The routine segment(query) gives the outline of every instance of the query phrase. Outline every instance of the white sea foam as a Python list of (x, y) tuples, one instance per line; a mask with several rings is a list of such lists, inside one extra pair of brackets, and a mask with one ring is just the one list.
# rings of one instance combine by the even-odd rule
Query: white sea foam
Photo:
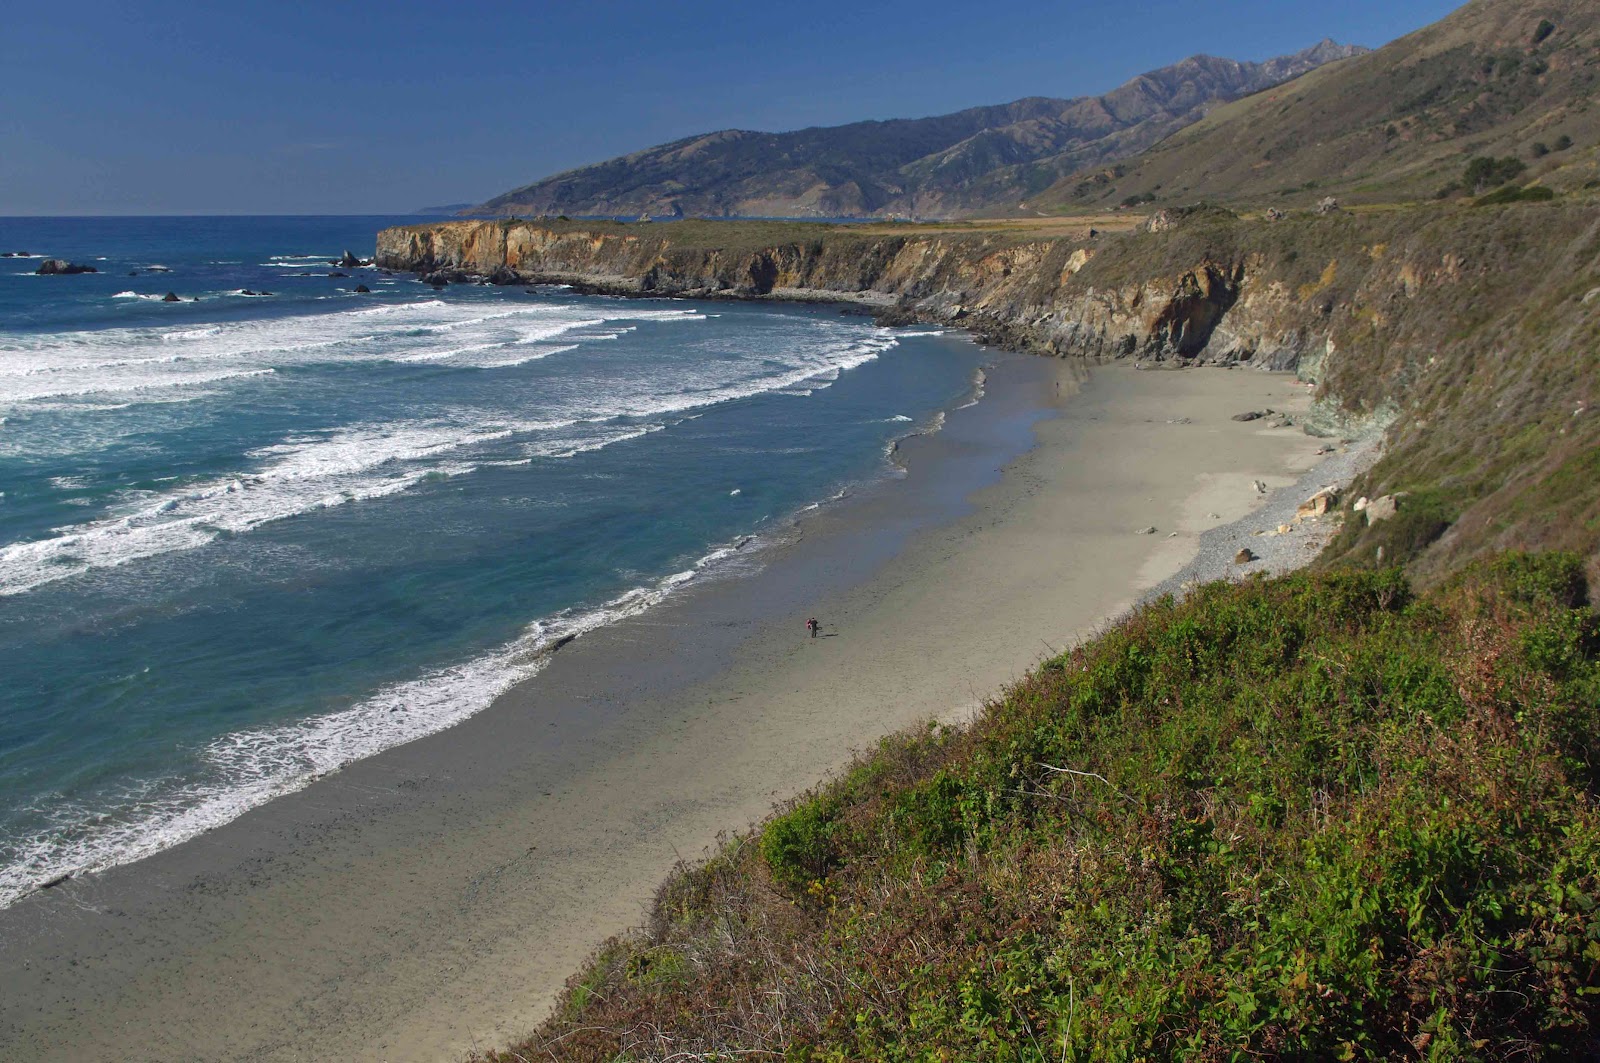
[(647, 586), (635, 588), (595, 608), (564, 611), (530, 624), (517, 638), (481, 656), (382, 689), (349, 708), (286, 725), (241, 731), (214, 740), (203, 751), (204, 781), (183, 783), (167, 780), (147, 782), (129, 796), (130, 812), (116, 818), (84, 809), (53, 807), (54, 825), (10, 847), (0, 871), (0, 908), (48, 883), (142, 859), (215, 828), (276, 797), (299, 790), (317, 778), (379, 752), (447, 729), (482, 711), (509, 688), (539, 673), (562, 645), (601, 627), (641, 614), (699, 576), (735, 555), (751, 553), (755, 540), (747, 536), (707, 553), (690, 567)]
[[(150, 399), (161, 389), (190, 387), (270, 369), (321, 362), (440, 361), (472, 366), (471, 353), (500, 349), (482, 367), (507, 367), (525, 363), (549, 352), (514, 350), (587, 329), (604, 338), (623, 326), (603, 329), (608, 322), (705, 320), (694, 311), (622, 307), (595, 313), (592, 309), (533, 304), (485, 314), (482, 304), (429, 299), (287, 317), (182, 326), (110, 329), (58, 334), (0, 334), (0, 408), (66, 396), (105, 394)], [(118, 298), (160, 299), (127, 291)], [(183, 345), (182, 357), (173, 356), (174, 343)]]
[(141, 494), (111, 516), (58, 528), (52, 537), (0, 546), (0, 596), (17, 594), (94, 569), (114, 568), (155, 556), (204, 546), (223, 534), (242, 534), (262, 525), (317, 510), (398, 494), (428, 478), (462, 475), (478, 467), (469, 451), (497, 440), (572, 427), (573, 421), (509, 423), (417, 422), (358, 426), (297, 438), (249, 452), (255, 466), (232, 477), (207, 480), (160, 492)]

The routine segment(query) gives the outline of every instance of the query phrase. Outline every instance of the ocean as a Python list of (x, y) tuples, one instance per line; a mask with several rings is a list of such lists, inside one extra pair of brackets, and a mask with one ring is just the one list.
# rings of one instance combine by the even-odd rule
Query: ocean
[[(829, 307), (581, 297), (559, 289), (455, 285), (438, 292), (407, 277), (330, 265), (345, 249), (368, 258), (377, 229), (417, 217), (0, 219), (0, 249), (33, 256), (0, 258), (0, 885), (0, 907), (59, 877), (132, 861), (183, 841), (352, 761), (459, 723), (531, 675), (568, 639), (645, 610), (693, 581), (739, 577), (785, 540), (797, 515), (895, 473), (892, 446), (975, 395), (985, 354), (964, 338), (926, 330), (885, 330)], [(91, 264), (98, 274), (33, 276), (44, 255)]]

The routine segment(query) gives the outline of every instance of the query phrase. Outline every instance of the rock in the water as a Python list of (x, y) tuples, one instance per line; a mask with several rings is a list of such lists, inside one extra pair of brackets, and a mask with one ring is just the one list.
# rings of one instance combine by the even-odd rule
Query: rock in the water
[(1266, 416), (1265, 411), (1247, 411), (1232, 416), (1232, 420), (1240, 422), (1248, 422), (1256, 420)]
[(521, 279), (516, 272), (501, 264), (486, 278), (489, 284), (500, 286), (516, 285), (523, 283)]
[(60, 259), (45, 259), (35, 271), (36, 275), (70, 275), (92, 273), (98, 273), (97, 268), (86, 264), (74, 263)]
[(136, 270), (132, 270), (134, 271), (129, 271), (128, 276), (135, 277), (140, 275), (140, 271)]
[(360, 294), (370, 294), (370, 290), (365, 284), (359, 284), (355, 287), (354, 292)]
[(1156, 534), (1157, 530), (1154, 526), (1147, 526), (1137, 530), (1137, 534), (1144, 535), (1151, 535)]
[(1234, 561), (1235, 564), (1247, 564), (1257, 559), (1257, 556), (1248, 548), (1242, 548), (1235, 554)]
[(348, 274), (343, 272), (335, 271), (327, 274), (328, 278), (348, 278)]
[(1385, 495), (1371, 500), (1365, 509), (1367, 523), (1371, 525), (1394, 516), (1399, 510), (1399, 496), (1393, 495)]
[(181, 301), (179, 297), (173, 292), (170, 291), (160, 300), (166, 303), (175, 303)]
[(1325, 514), (1337, 504), (1339, 496), (1337, 489), (1330, 487), (1318, 491), (1299, 505), (1296, 514), (1297, 519)]
[(358, 268), (366, 264), (365, 262), (354, 255), (348, 250), (345, 250), (340, 258), (332, 263), (333, 264), (345, 268)]

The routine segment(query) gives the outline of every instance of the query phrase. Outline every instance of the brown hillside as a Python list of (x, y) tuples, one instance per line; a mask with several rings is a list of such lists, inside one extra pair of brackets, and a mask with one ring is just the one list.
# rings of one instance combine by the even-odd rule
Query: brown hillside
[[(1600, 111), (1592, 106), (1600, 80), (1600, 5), (1580, 0), (1476, 0), (1443, 20), (1375, 51), (1313, 71), (1301, 78), (1224, 106), (1150, 151), (1111, 169), (1079, 171), (1033, 199), (1034, 207), (1058, 210), (1101, 209), (1135, 199), (1182, 203), (1198, 200), (1285, 207), (1309, 205), (1330, 194), (1357, 204), (1430, 198), (1460, 181), (1469, 158), (1514, 157), (1526, 167), (1514, 180), (1566, 191), (1600, 178), (1595, 149), (1600, 140)], [(1447, 194), (1467, 194), (1481, 189), (1452, 189)]]

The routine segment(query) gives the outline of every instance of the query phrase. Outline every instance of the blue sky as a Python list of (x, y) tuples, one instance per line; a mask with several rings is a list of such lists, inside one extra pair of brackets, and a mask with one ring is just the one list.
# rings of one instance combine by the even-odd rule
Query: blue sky
[(989, 3), (948, 0), (736, 4), (618, 0), (500, 5), (396, 0), (381, 4), (277, 2), (213, 4), (92, 0), (52, 3), (15, 1), (0, 25), (0, 214), (381, 213), (483, 198), (560, 170), (690, 134), (721, 128), (787, 129), (864, 119), (929, 115), (1031, 95), (1073, 96), (1106, 91), (1135, 74), (1200, 52), (1254, 60), (1297, 50), (1325, 36), (1376, 46), (1434, 20), (1455, 6), (1434, 0), (1357, 0), (1319, 5), (1258, 0), (1136, 3), (1119, 0)]

